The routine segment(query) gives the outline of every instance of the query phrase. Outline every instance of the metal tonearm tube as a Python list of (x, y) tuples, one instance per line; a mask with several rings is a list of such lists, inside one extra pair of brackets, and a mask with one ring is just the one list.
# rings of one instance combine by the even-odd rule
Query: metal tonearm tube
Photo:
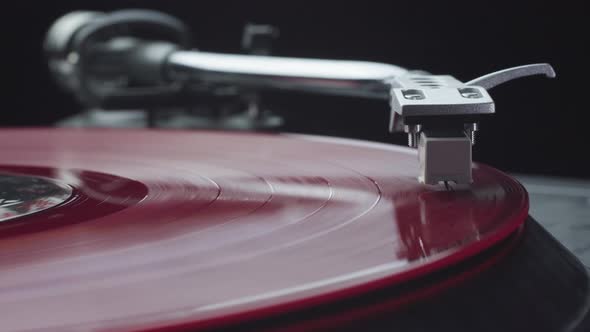
[(289, 90), (325, 94), (342, 95), (374, 98), (388, 100), (391, 87), (390, 80), (407, 74), (407, 70), (394, 65), (379, 63), (359, 61), (309, 59), (267, 56), (226, 54), (191, 51), (177, 51), (170, 54), (166, 61), (165, 68), (165, 75), (171, 80), (191, 80), (195, 82), (222, 83), (252, 88)]

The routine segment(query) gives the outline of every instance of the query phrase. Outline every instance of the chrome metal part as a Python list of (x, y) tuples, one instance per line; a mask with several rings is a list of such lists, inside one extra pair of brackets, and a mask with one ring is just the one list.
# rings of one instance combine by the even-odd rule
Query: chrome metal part
[(408, 135), (408, 146), (410, 147), (417, 148), (419, 143), (419, 134), (422, 129), (422, 125), (416, 124), (418, 125), (406, 125), (404, 126), (404, 130)]
[(475, 145), (476, 139), (476, 133), (479, 129), (479, 127), (478, 123), (470, 123), (464, 125), (465, 131), (465, 132), (470, 139), (472, 145)]
[(509, 68), (491, 73), (477, 78), (467, 82), (464, 84), (471, 86), (479, 86), (489, 90), (490, 89), (505, 82), (519, 78), (537, 75), (544, 75), (550, 78), (554, 78), (557, 75), (551, 65), (544, 63), (537, 64), (532, 64)]
[(396, 121), (402, 118), (437, 117), (492, 114), (495, 112), (493, 100), (484, 88), (478, 87), (468, 87), (453, 77), (446, 75), (419, 75), (409, 74), (397, 78), (392, 84), (390, 104), (391, 108), (390, 131), (396, 131)]
[[(494, 102), (486, 90), (510, 80), (527, 76), (543, 74), (549, 77), (556, 77), (553, 68), (547, 64), (533, 64), (503, 70), (463, 83), (451, 76), (441, 76), (424, 74), (408, 73), (392, 80), (391, 99), (390, 131), (395, 132), (403, 128), (408, 134), (408, 144), (412, 147), (418, 146), (421, 167), (419, 180), (427, 184), (446, 183), (451, 181), (460, 186), (471, 184), (471, 146), (475, 144), (478, 121), (481, 117), (495, 112)], [(414, 124), (422, 124), (417, 130)], [(470, 143), (468, 147), (464, 144), (466, 140)]]
[(166, 69), (170, 79), (191, 81), (200, 84), (228, 84), (251, 88), (293, 90), (318, 93), (388, 99), (391, 107), (389, 128), (391, 132), (403, 131), (407, 133), (409, 146), (418, 148), (421, 161), (421, 172), (420, 181), (429, 184), (452, 181), (459, 185), (468, 185), (471, 181), (471, 147), (475, 142), (475, 135), (479, 118), (496, 112), (494, 102), (486, 89), (516, 78), (533, 75), (544, 74), (550, 78), (556, 75), (549, 64), (535, 64), (505, 69), (464, 83), (449, 75), (431, 75), (425, 72), (409, 71), (393, 65), (358, 61), (326, 60), (221, 54), (187, 51), (179, 51), (172, 54), (168, 59)]
[(405, 69), (393, 65), (378, 63), (357, 61), (308, 59), (252, 55), (222, 54), (192, 51), (179, 51), (169, 55), (165, 69), (169, 80), (176, 80), (191, 81), (195, 83), (236, 85), (242, 87), (265, 89), (292, 90), (315, 93), (356, 96), (389, 100), (390, 80), (407, 73)]

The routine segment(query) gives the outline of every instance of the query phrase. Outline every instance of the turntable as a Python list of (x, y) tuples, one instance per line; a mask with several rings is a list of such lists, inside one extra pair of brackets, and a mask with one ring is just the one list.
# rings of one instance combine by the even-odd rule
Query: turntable
[[(147, 108), (150, 125), (169, 129), (60, 128), (0, 130), (0, 272), (0, 320), (3, 331), (125, 331), (268, 330), (533, 331), (583, 331), (589, 327), (588, 309), (589, 281), (586, 268), (528, 215), (528, 195), (522, 184), (501, 171), (472, 161), (471, 152), (479, 122), (493, 115), (496, 109), (488, 90), (511, 79), (533, 75), (556, 76), (549, 64), (534, 64), (502, 70), (464, 83), (451, 76), (430, 74), (381, 63), (272, 57), (256, 46), (250, 55), (215, 54), (192, 50), (188, 30), (179, 20), (162, 13), (144, 10), (128, 10), (111, 13), (75, 12), (60, 18), (49, 31), (45, 47), (57, 82), (94, 110), (86, 115), (85, 125), (103, 121), (109, 110)], [(391, 106), (390, 131), (407, 133), (409, 147), (340, 138), (271, 132), (283, 120), (261, 108), (261, 90), (285, 90), (380, 99)], [(262, 45), (277, 32), (271, 27), (251, 26), (244, 43)], [(213, 110), (234, 109), (221, 118), (181, 111), (188, 105), (211, 106)], [(154, 118), (170, 110), (175, 117)], [(170, 130), (181, 122), (183, 130)], [(202, 126), (223, 130), (193, 129)]]

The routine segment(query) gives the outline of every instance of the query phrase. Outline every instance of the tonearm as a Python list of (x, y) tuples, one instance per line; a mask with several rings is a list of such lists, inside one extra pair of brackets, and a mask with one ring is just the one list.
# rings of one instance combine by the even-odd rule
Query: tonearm
[(45, 46), (51, 70), (62, 84), (87, 104), (101, 106), (157, 102), (172, 102), (189, 87), (202, 91), (217, 89), (221, 86), (237, 86), (251, 90), (272, 89), (382, 99), (390, 104), (390, 132), (407, 132), (409, 146), (417, 148), (420, 164), (419, 180), (424, 184), (454, 183), (459, 186), (468, 186), (472, 181), (472, 144), (481, 119), (495, 112), (494, 102), (488, 93), (489, 89), (515, 78), (541, 74), (555, 78), (555, 72), (549, 64), (533, 64), (510, 68), (485, 75), (467, 82), (462, 82), (449, 75), (433, 75), (420, 71), (410, 71), (394, 65), (373, 62), (309, 59), (254, 55), (222, 54), (190, 50), (190, 36), (185, 25), (176, 19), (163, 13), (145, 10), (125, 10), (108, 14), (93, 12), (74, 12), (61, 17), (49, 30)]

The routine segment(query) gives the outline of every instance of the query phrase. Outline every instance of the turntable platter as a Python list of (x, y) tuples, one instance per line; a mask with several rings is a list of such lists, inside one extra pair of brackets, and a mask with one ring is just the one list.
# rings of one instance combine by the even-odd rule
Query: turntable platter
[(305, 304), (332, 301), (385, 285), (401, 283), (458, 262), (489, 247), (510, 235), (526, 219), (528, 207), (527, 194), (519, 183), (495, 169), (479, 164), (473, 167), (474, 184), (470, 190), (454, 192), (416, 182), (418, 164), (415, 151), (404, 147), (335, 138), (280, 134), (123, 130), (22, 129), (0, 131), (0, 173), (41, 176), (75, 188), (72, 197), (61, 205), (0, 223), (0, 319), (4, 327), (13, 330), (134, 330), (216, 326), (297, 308)]

